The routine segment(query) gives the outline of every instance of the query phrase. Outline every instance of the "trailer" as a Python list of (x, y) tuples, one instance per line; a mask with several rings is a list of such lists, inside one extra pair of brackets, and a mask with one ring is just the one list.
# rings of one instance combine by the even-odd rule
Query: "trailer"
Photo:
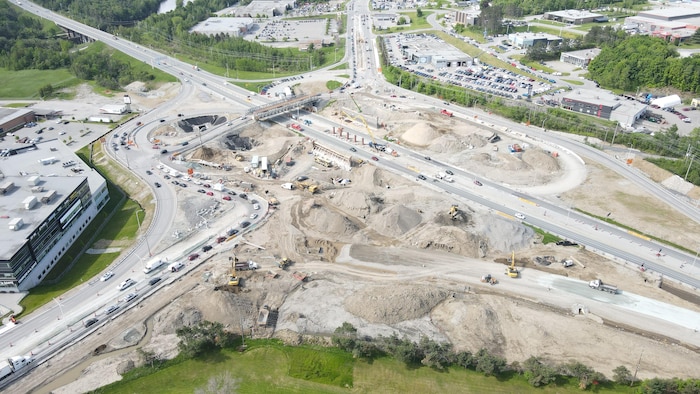
[(146, 263), (145, 268), (144, 267), (143, 271), (146, 275), (154, 271), (166, 263), (166, 261), (159, 257), (156, 257), (156, 258)]
[(259, 268), (258, 264), (252, 261), (248, 261), (246, 262), (236, 262), (235, 265), (235, 270), (238, 271), (255, 270)]
[(593, 288), (598, 290), (607, 292), (611, 294), (617, 294), (618, 290), (616, 286), (608, 284), (603, 283), (602, 279), (597, 279), (589, 282), (589, 287)]
[(0, 361), (0, 380), (4, 379), (10, 375), (19, 371), (27, 366), (35, 360), (32, 356), (16, 356), (10, 358), (6, 360)]

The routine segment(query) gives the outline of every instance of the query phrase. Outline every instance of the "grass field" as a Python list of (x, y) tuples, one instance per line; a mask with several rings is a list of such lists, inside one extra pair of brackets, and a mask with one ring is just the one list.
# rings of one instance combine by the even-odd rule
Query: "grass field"
[[(275, 340), (247, 340), (248, 349), (244, 353), (231, 350), (213, 351), (204, 357), (193, 359), (177, 359), (167, 362), (161, 369), (138, 368), (126, 374), (123, 380), (94, 391), (98, 393), (190, 393), (205, 386), (210, 377), (221, 376), (227, 372), (238, 381), (238, 392), (246, 393), (399, 393), (580, 393), (576, 379), (560, 378), (553, 384), (543, 388), (532, 388), (522, 376), (512, 373), (497, 377), (487, 377), (480, 373), (458, 367), (452, 367), (442, 371), (420, 366), (410, 367), (393, 359), (384, 357), (372, 360), (353, 359), (351, 355), (334, 348), (326, 348), (311, 346), (286, 346)], [(595, 392), (632, 393), (635, 389), (608, 383), (591, 390)]]
[(53, 85), (56, 89), (73, 86), (82, 81), (72, 75), (68, 69), (48, 70), (31, 70), (11, 71), (0, 68), (0, 80), (4, 81), (0, 86), (0, 98), (7, 99), (12, 99), (33, 100), (40, 99), (39, 92), (40, 88), (49, 84)]

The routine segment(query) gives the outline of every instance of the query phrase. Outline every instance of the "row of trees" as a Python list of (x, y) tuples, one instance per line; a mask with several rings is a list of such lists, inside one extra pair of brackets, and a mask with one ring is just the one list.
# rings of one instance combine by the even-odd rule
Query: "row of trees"
[[(533, 15), (542, 14), (546, 12), (571, 9), (581, 9), (582, 5), (581, 0), (482, 0), (481, 2), (483, 11), (483, 5), (486, 1), (492, 6), (496, 6), (501, 7), (506, 16), (517, 18), (529, 15)], [(615, 6), (630, 9), (637, 4), (646, 4), (647, 0), (589, 0), (584, 3), (586, 8), (596, 9), (605, 6)]]
[(583, 38), (578, 38), (570, 40), (565, 39), (558, 45), (549, 47), (545, 44), (532, 46), (526, 52), (525, 58), (533, 61), (558, 60), (562, 52), (598, 47), (605, 45), (615, 45), (621, 42), (628, 37), (624, 30), (619, 30), (609, 26), (593, 26)]
[(161, 0), (136, 0), (114, 1), (66, 0), (38, 0), (37, 3), (49, 9), (69, 14), (72, 18), (76, 18), (89, 25), (104, 30), (113, 26), (130, 25), (139, 21), (158, 11)]
[(646, 36), (631, 36), (614, 45), (604, 46), (599, 56), (592, 60), (588, 68), (591, 77), (603, 86), (610, 88), (628, 91), (634, 91), (640, 87), (673, 87), (682, 91), (700, 93), (700, 56), (680, 58), (677, 51), (668, 45), (664, 39)]

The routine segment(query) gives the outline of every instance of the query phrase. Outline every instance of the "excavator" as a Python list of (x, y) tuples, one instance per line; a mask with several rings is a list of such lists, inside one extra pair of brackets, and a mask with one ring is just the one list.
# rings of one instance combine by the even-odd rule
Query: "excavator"
[(506, 275), (507, 275), (512, 278), (517, 278), (519, 275), (519, 270), (515, 268), (515, 253), (513, 250), (511, 260), (511, 265), (506, 267), (506, 272), (505, 270)]
[(452, 205), (450, 208), (449, 214), (452, 220), (456, 220), (458, 215), (459, 215), (459, 209), (457, 205)]
[(230, 272), (228, 280), (228, 285), (231, 286), (238, 286), (240, 282), (240, 278), (236, 275), (235, 265), (238, 261), (238, 260), (234, 255), (234, 258), (230, 259), (232, 264), (231, 272)]
[(281, 269), (287, 269), (288, 266), (292, 264), (292, 261), (286, 257), (279, 261), (278, 266)]

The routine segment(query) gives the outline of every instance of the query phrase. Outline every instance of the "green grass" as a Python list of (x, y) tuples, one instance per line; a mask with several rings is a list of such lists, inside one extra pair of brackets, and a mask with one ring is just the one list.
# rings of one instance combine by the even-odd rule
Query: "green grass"
[(39, 99), (38, 93), (40, 88), (49, 84), (53, 85), (57, 89), (76, 85), (82, 81), (73, 76), (68, 69), (46, 70), (31, 70), (11, 71), (6, 69), (0, 68), (0, 80), (4, 81), (0, 86), (0, 98), (7, 99), (13, 99), (34, 100)]
[[(451, 367), (442, 371), (420, 366), (408, 366), (391, 358), (383, 357), (369, 361), (362, 359), (353, 359), (351, 355), (332, 348), (322, 348), (302, 345), (294, 347), (286, 346), (275, 340), (247, 340), (248, 349), (244, 353), (231, 350), (213, 351), (203, 357), (192, 359), (177, 358), (166, 362), (159, 368), (144, 367), (135, 369), (126, 374), (123, 379), (95, 391), (95, 393), (190, 393), (205, 386), (210, 377), (216, 377), (228, 372), (238, 381), (238, 393), (345, 393), (351, 392), (370, 393), (580, 393), (576, 379), (559, 377), (554, 384), (541, 388), (531, 387), (523, 377), (512, 372), (496, 377), (487, 377), (480, 373), (458, 367)], [(617, 393), (633, 393), (636, 388), (608, 383), (590, 391)]]
[(331, 70), (345, 70), (349, 68), (348, 65), (348, 63), (347, 62), (338, 65), (332, 68), (329, 69)]
[(326, 88), (330, 90), (333, 90), (338, 88), (342, 86), (343, 84), (340, 82), (334, 80), (330, 80), (326, 82)]
[(584, 85), (583, 81), (577, 80), (562, 79), (562, 81), (566, 82), (573, 85)]
[(416, 11), (409, 11), (405, 12), (401, 12), (398, 14), (407, 16), (411, 19), (411, 23), (406, 25), (397, 26), (381, 30), (373, 29), (374, 34), (390, 34), (400, 32), (408, 32), (421, 29), (431, 28), (431, 25), (427, 21), (427, 17), (432, 13), (430, 12), (423, 11), (423, 16), (419, 18), (416, 15)]
[(250, 91), (251, 92), (256, 94), (260, 92), (264, 86), (269, 85), (273, 80), (268, 80), (266, 81), (257, 81), (253, 82), (237, 81), (230, 82), (235, 85)]
[(526, 223), (523, 224), (526, 226), (532, 228), (535, 232), (536, 233), (542, 236), (542, 243), (544, 244), (555, 243), (562, 240), (562, 239), (552, 234), (547, 232), (540, 228)]

